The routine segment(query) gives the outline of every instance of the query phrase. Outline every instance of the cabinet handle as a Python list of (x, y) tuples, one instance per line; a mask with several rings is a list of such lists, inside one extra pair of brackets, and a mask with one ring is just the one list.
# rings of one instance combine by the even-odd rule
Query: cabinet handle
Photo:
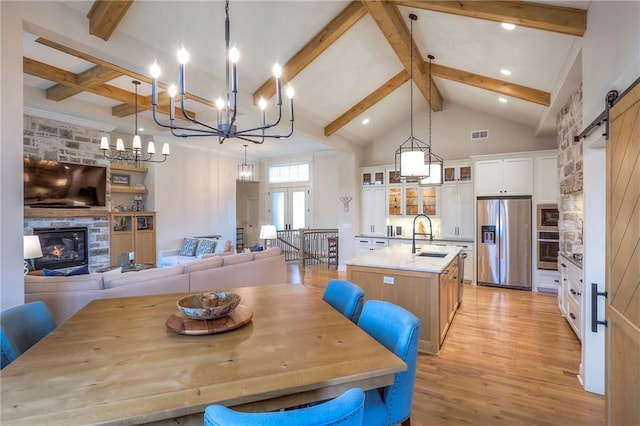
[(564, 268), (568, 267), (567, 266), (566, 264), (562, 263), (561, 262), (561, 266)]
[(578, 295), (578, 294), (574, 289), (570, 289), (570, 292), (574, 295)]
[(576, 317), (573, 313), (569, 313), (569, 315), (571, 318), (571, 319), (575, 320), (576, 318)]
[(554, 279), (554, 282), (559, 283), (559, 280), (558, 279)]

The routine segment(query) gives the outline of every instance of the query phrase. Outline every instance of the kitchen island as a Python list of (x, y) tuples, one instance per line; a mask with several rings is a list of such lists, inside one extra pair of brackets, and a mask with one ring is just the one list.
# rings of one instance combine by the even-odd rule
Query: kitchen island
[(401, 306), (415, 314), (422, 322), (419, 340), (419, 352), (438, 354), (458, 308), (461, 294), (458, 270), (460, 247), (442, 246), (418, 244), (416, 254), (411, 254), (411, 244), (404, 244), (375, 251), (347, 261), (347, 279), (361, 286), (365, 291), (365, 299), (385, 300)]

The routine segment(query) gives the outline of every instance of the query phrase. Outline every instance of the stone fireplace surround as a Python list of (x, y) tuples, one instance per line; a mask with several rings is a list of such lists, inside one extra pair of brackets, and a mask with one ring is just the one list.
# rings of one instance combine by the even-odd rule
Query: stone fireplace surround
[[(24, 115), (23, 148), (25, 157), (50, 160), (105, 166), (109, 166), (109, 162), (104, 157), (99, 148), (100, 140), (100, 134), (98, 130), (84, 127), (50, 119)], [(91, 272), (110, 265), (110, 243), (109, 214), (108, 209), (102, 208), (78, 209), (45, 209), (25, 208), (23, 235), (33, 235), (33, 228), (45, 228), (86, 227), (88, 244), (88, 265)], [(110, 205), (110, 194), (108, 190), (107, 197), (107, 205)]]

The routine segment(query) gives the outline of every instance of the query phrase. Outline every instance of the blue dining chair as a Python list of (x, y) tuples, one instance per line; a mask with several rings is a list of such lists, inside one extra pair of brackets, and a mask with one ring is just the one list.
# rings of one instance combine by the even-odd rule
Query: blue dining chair
[(206, 407), (204, 415), (204, 426), (250, 426), (254, 425), (267, 426), (327, 426), (331, 425), (350, 426), (358, 426), (362, 425), (364, 401), (364, 391), (359, 388), (354, 388), (333, 399), (320, 404), (304, 408), (283, 411), (262, 413), (250, 413), (238, 412), (220, 405), (213, 405)]
[(416, 371), (418, 342), (421, 324), (419, 319), (409, 311), (399, 306), (385, 301), (369, 300), (365, 304), (357, 325), (401, 359), (407, 364), (407, 371), (395, 374), (394, 384), (383, 388), (366, 391), (363, 425), (370, 426), (387, 426), (399, 424), (406, 426), (410, 425), (410, 419), (412, 404)]
[(24, 352), (47, 335), (56, 328), (56, 324), (48, 308), (44, 302), (40, 301), (36, 301), (10, 308), (0, 313), (0, 336), (1, 358), (1, 368), (3, 368), (12, 362)]
[(323, 300), (332, 306), (353, 322), (357, 323), (363, 306), (365, 293), (363, 289), (354, 283), (345, 280), (333, 279), (328, 282), (323, 296)]

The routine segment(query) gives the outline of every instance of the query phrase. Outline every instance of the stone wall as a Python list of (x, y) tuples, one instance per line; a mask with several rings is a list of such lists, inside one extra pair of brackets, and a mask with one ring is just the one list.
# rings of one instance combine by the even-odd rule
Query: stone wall
[(582, 131), (582, 90), (580, 86), (572, 95), (558, 115), (558, 161), (560, 193), (559, 200), (559, 211), (560, 251), (570, 256), (575, 253), (582, 253), (583, 247), (583, 147), (582, 139), (574, 143), (574, 137)]
[[(24, 156), (29, 158), (85, 164), (108, 166), (109, 162), (100, 150), (100, 135), (98, 130), (49, 119), (25, 115), (23, 139), (24, 149)], [(109, 250), (110, 246), (109, 219), (107, 213), (110, 202), (110, 195), (107, 191), (107, 208), (103, 217), (38, 218), (24, 218), (24, 235), (32, 234), (34, 228), (62, 227), (87, 227), (88, 231), (89, 268), (91, 272), (110, 264)]]

